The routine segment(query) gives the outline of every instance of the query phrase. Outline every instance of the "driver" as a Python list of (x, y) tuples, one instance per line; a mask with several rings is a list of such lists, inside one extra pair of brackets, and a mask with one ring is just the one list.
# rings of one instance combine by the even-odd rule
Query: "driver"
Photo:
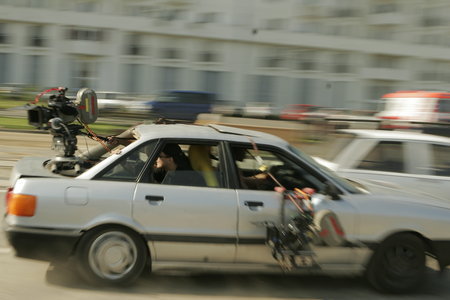
[(196, 186), (206, 186), (203, 177), (192, 169), (189, 160), (183, 152), (178, 144), (170, 143), (165, 145), (163, 149), (159, 154), (155, 164), (153, 175), (155, 181), (164, 184)]
[[(245, 189), (258, 190), (273, 190), (274, 187), (272, 179), (270, 177), (267, 173), (263, 172), (250, 176), (245, 176), (242, 171), (239, 167), (237, 163), (236, 164), (238, 170), (241, 187)], [(243, 148), (235, 147), (231, 149), (235, 162), (242, 162), (246, 157), (247, 149)]]

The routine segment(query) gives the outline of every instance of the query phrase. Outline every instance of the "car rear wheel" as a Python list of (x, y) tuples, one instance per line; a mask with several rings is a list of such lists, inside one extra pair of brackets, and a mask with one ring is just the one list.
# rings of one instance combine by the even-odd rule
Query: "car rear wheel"
[(399, 234), (390, 237), (378, 246), (369, 264), (367, 271), (367, 277), (369, 282), (377, 289), (384, 292), (399, 293), (403, 293), (411, 291), (417, 288), (423, 283), (425, 276), (425, 251), (423, 242), (418, 237), (411, 234)]
[(82, 238), (77, 249), (76, 257), (78, 262), (78, 271), (83, 278), (90, 283), (97, 284), (129, 284), (136, 280), (141, 274), (146, 264), (148, 258), (147, 251), (144, 241), (134, 232), (124, 228), (117, 227), (115, 228), (104, 228), (87, 232)]

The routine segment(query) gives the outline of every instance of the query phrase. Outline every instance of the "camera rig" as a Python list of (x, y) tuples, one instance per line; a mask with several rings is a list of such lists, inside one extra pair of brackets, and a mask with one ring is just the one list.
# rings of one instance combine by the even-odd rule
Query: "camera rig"
[[(38, 129), (47, 130), (53, 135), (52, 144), (52, 149), (57, 152), (56, 156), (48, 162), (46, 166), (54, 173), (59, 173), (64, 170), (72, 170), (76, 173), (80, 172), (81, 164), (81, 160), (74, 155), (77, 148), (77, 135), (91, 135), (80, 131), (88, 124), (94, 123), (98, 117), (97, 98), (96, 94), (92, 89), (86, 88), (80, 89), (77, 93), (75, 99), (71, 99), (66, 96), (67, 88), (63, 87), (59, 87), (44, 91), (37, 95), (34, 102), (27, 106), (28, 116), (28, 123)], [(44, 106), (37, 106), (40, 96), (53, 91), (58, 92), (49, 96), (48, 103), (48, 107)], [(77, 120), (79, 124), (71, 123)]]

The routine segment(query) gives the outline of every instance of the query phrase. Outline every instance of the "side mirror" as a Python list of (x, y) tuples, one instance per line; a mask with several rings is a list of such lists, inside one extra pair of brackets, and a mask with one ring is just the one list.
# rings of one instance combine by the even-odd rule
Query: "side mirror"
[(332, 183), (330, 181), (326, 181), (328, 182), (325, 182), (325, 191), (324, 189), (325, 194), (330, 196), (333, 200), (340, 200), (340, 193), (336, 186)]

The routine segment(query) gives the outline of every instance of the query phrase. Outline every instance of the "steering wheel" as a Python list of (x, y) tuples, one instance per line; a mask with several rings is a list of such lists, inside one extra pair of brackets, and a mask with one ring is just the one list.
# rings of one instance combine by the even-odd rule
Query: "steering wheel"
[(274, 165), (269, 168), (269, 172), (274, 176), (276, 180), (282, 184), (285, 188), (289, 190), (293, 190), (295, 188), (300, 188), (300, 189), (306, 186), (307, 186), (302, 178), (302, 175), (294, 169), (290, 168), (285, 165)]

